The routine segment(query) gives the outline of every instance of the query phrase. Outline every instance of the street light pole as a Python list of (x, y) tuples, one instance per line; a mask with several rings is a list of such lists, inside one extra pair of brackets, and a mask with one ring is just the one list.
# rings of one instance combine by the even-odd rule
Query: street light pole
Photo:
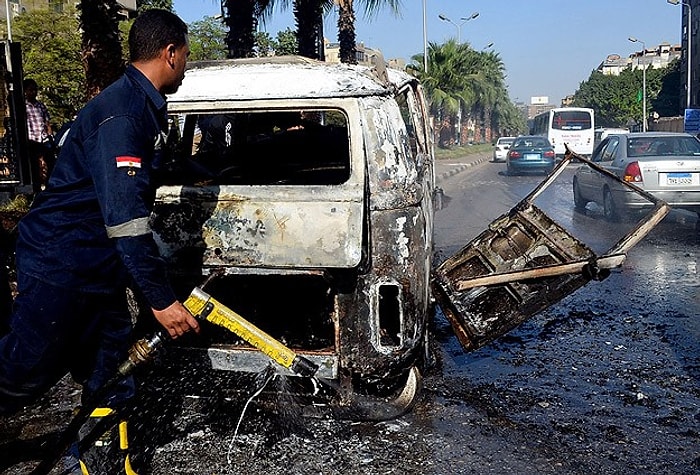
[(443, 14), (439, 14), (438, 17), (441, 20), (449, 23), (456, 27), (458, 35), (457, 34), (458, 43), (461, 43), (461, 26), (468, 21), (476, 18), (480, 15), (478, 12), (474, 12), (468, 17), (461, 17), (460, 20), (461, 20), (459, 24), (455, 23), (449, 18)]
[(12, 42), (11, 25), (11, 18), (10, 11), (9, 0), (5, 0), (6, 14), (7, 30), (8, 42), (10, 43)]
[(634, 43), (641, 43), (643, 48), (642, 55), (643, 63), (642, 67), (643, 71), (643, 132), (647, 132), (647, 123), (646, 100), (646, 49), (645, 42), (638, 39), (634, 37), (629, 37), (628, 40)]
[(667, 0), (667, 3), (675, 5), (681, 4), (687, 8), (686, 37), (686, 48), (687, 52), (686, 61), (686, 107), (687, 109), (691, 108), (691, 101), (692, 93), (691, 95), (692, 84), (691, 77), (692, 65), (691, 61), (692, 55), (692, 8), (690, 2), (679, 0)]
[[(444, 14), (439, 14), (438, 17), (441, 20), (449, 23), (456, 27), (457, 33), (458, 44), (461, 44), (461, 26), (468, 21), (476, 18), (479, 16), (479, 12), (474, 12), (469, 16), (460, 18), (460, 23), (458, 24), (454, 22)], [(456, 136), (456, 144), (461, 146), (461, 133), (462, 111), (462, 106), (460, 102), (459, 108), (457, 113)]]
[(423, 53), (424, 73), (428, 73), (427, 49), (427, 25), (426, 2), (428, 0), (423, 0), (422, 4), (423, 12), (423, 49), (424, 49)]

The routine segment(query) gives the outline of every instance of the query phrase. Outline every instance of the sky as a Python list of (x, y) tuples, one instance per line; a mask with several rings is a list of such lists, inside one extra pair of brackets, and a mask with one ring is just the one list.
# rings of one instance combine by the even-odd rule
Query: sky
[[(681, 44), (682, 7), (670, 4), (665, 0), (401, 0), (401, 11), (398, 17), (385, 8), (367, 19), (360, 7), (360, 0), (355, 0), (357, 42), (382, 51), (385, 59), (402, 58), (409, 63), (414, 55), (422, 55), (424, 50), (423, 9), (425, 4), (427, 42), (440, 44), (452, 38), (468, 43), (476, 50), (489, 49), (498, 53), (505, 66), (506, 82), (511, 100), (529, 103), (531, 97), (548, 96), (550, 104), (558, 104), (565, 96), (575, 93), (579, 86), (610, 53), (626, 57), (641, 49), (641, 43), (632, 43), (627, 38), (636, 37), (650, 48), (660, 43)], [(220, 14), (220, 0), (174, 0), (175, 11), (187, 23)], [(295, 27), (291, 7), (284, 10), (278, 8), (260, 29), (275, 37), (278, 31)], [(337, 11), (324, 18), (324, 35), (332, 42), (337, 41)], [(478, 17), (464, 22), (460, 19), (469, 17), (476, 12)], [(450, 19), (452, 23), (440, 20), (440, 14)]]

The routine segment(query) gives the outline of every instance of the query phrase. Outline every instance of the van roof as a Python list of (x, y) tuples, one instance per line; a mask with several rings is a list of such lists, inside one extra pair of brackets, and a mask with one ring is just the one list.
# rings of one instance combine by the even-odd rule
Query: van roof
[(322, 62), (298, 56), (275, 57), (195, 62), (190, 64), (182, 84), (177, 92), (168, 96), (168, 102), (182, 102), (216, 100), (290, 99), (311, 98), (352, 97), (389, 94), (391, 89), (418, 80), (404, 72), (393, 69)]

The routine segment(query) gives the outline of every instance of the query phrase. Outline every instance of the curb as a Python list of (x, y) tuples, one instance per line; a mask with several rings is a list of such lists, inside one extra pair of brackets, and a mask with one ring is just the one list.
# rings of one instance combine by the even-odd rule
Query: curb
[(470, 162), (466, 163), (462, 163), (453, 167), (448, 170), (436, 175), (436, 181), (441, 181), (460, 173), (469, 168), (473, 167), (482, 163), (490, 159), (490, 156), (482, 156)]

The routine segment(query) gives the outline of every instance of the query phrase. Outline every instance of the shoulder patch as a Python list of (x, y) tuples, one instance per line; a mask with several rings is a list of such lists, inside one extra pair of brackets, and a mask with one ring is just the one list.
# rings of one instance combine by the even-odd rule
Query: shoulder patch
[(141, 158), (137, 157), (129, 156), (116, 156), (116, 162), (117, 168), (125, 167), (134, 168), (141, 168)]

